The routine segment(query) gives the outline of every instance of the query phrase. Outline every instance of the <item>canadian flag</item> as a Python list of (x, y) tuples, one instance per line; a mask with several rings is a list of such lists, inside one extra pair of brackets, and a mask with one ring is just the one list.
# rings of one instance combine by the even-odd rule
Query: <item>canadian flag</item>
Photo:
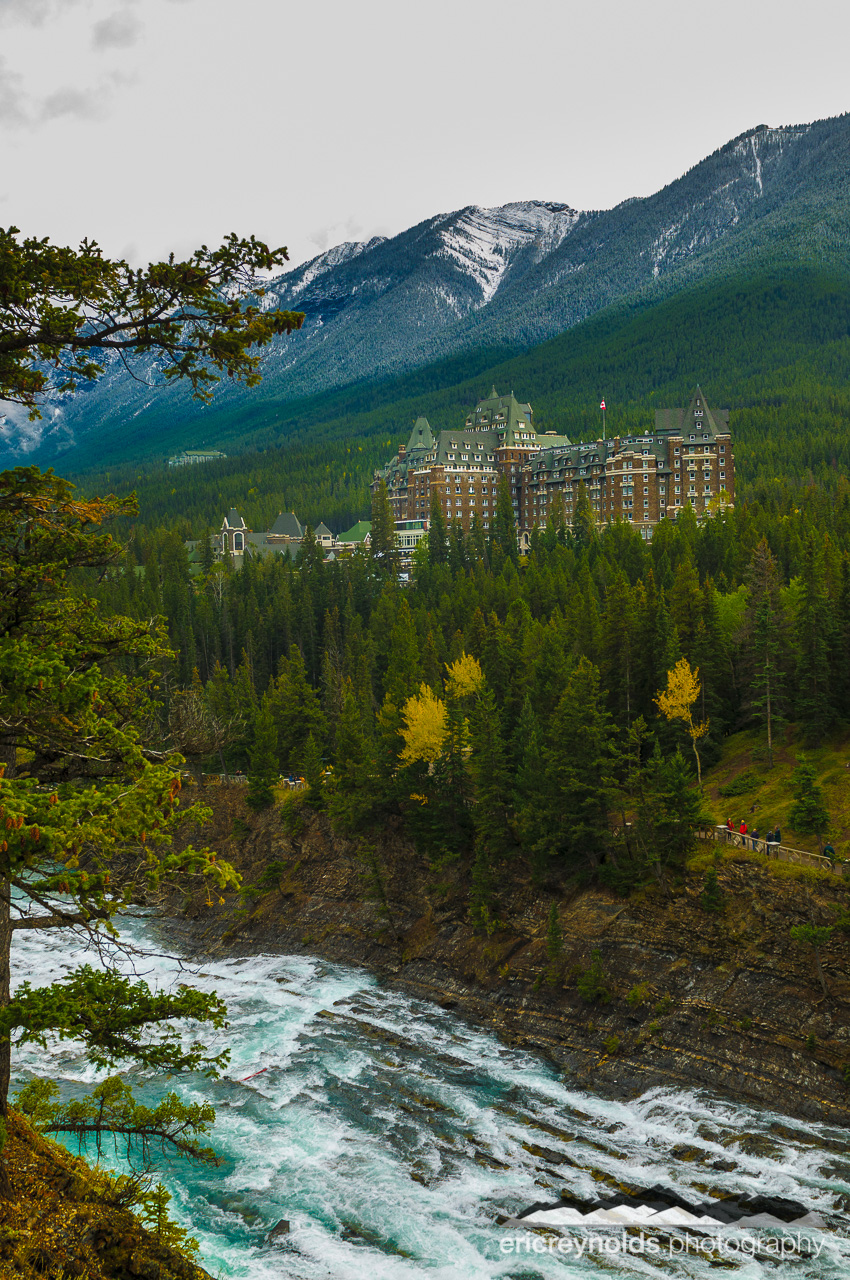
[(600, 409), (604, 411), (606, 409), (606, 405), (604, 400), (603, 398), (600, 405)]

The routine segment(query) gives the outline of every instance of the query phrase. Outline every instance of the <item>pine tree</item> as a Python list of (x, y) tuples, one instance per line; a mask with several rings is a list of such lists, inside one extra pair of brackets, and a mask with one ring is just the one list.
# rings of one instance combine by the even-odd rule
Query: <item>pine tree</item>
[(796, 681), (797, 685), (796, 716), (807, 742), (818, 745), (834, 724), (835, 710), (830, 677), (829, 654), (833, 628), (833, 616), (824, 576), (823, 553), (817, 543), (815, 533), (810, 533), (805, 546), (800, 580), (801, 596), (796, 622), (797, 660)]
[[(68, 483), (32, 467), (0, 474), (0, 770), (0, 796), (5, 817), (0, 868), (0, 1123), (6, 1116), (13, 1042), (39, 1041), (47, 1034), (84, 1041), (98, 1066), (126, 1059), (158, 1072), (214, 1065), (201, 1045), (186, 1049), (169, 1033), (150, 1036), (164, 1020), (186, 1016), (222, 1025), (225, 1011), (220, 1001), (184, 987), (176, 994), (156, 993), (112, 970), (82, 966), (58, 982), (33, 990), (25, 982), (12, 994), (12, 941), (15, 931), (75, 928), (95, 945), (139, 891), (174, 876), (217, 889), (236, 883), (235, 873), (208, 850), (174, 848), (181, 757), (163, 752), (151, 673), (172, 661), (163, 633), (148, 621), (108, 615), (85, 593), (85, 585), (120, 562), (123, 549), (100, 529), (107, 520), (134, 515), (134, 504), (113, 499), (76, 500)], [(113, 864), (120, 859), (124, 884), (112, 884)]]
[(819, 848), (822, 852), (822, 837), (830, 825), (830, 816), (825, 807), (822, 789), (817, 782), (816, 771), (809, 761), (800, 759), (792, 775), (792, 785), (794, 802), (789, 812), (788, 819), (791, 828), (800, 835), (813, 835), (817, 837)]
[(755, 550), (749, 572), (749, 595), (745, 617), (745, 647), (750, 669), (750, 702), (765, 730), (770, 768), (774, 764), (773, 745), (776, 726), (780, 722), (784, 687), (782, 656), (785, 642), (785, 631), (777, 564), (764, 537)]
[(573, 535), (579, 547), (588, 548), (598, 542), (598, 533), (596, 525), (596, 521), (584, 481), (580, 481), (576, 498), (572, 529)]
[(350, 689), (346, 696), (336, 733), (336, 750), (332, 776), (326, 780), (325, 789), (328, 809), (336, 826), (347, 832), (356, 832), (363, 829), (379, 802), (381, 790), (374, 752), (374, 744), (364, 731), (361, 712), (353, 693)]
[(429, 527), (427, 536), (429, 561), (432, 566), (443, 565), (447, 560), (447, 541), (446, 526), (439, 494), (436, 489), (432, 487), (430, 495), (430, 504)]
[(475, 802), (473, 817), (477, 849), (486, 848), (488, 865), (493, 867), (515, 849), (510, 808), (513, 789), (513, 781), (504, 740), (499, 712), (494, 695), (486, 685), (482, 685), (475, 700), (470, 718), (470, 736), (471, 750), (469, 768), (475, 787)]
[(516, 525), (510, 486), (507, 477), (503, 475), (499, 482), (495, 513), (491, 530), (491, 546), (494, 552), (499, 552), (495, 559), (490, 555), (496, 570), (506, 559), (518, 564), (518, 551)]
[(609, 714), (603, 706), (598, 668), (582, 657), (573, 671), (550, 726), (549, 777), (554, 793), (549, 811), (550, 822), (568, 862), (574, 867), (595, 868), (604, 860), (610, 844), (609, 812), (615, 796), (613, 733)]
[(281, 658), (279, 675), (272, 683), (267, 698), (275, 723), (278, 739), (279, 765), (290, 770), (300, 764), (308, 737), (312, 735), (321, 743), (326, 732), (326, 723), (318, 695), (309, 683), (302, 655), (297, 645), (292, 645), (287, 658)]
[(403, 597), (397, 608), (390, 636), (388, 669), (385, 680), (385, 694), (395, 706), (400, 707), (418, 688), (422, 679), (422, 671), (419, 640), (414, 619), (407, 599)]
[(602, 630), (603, 681), (608, 693), (608, 704), (618, 728), (622, 731), (627, 730), (635, 713), (636, 656), (635, 652), (636, 626), (631, 593), (624, 573), (617, 572), (609, 588)]
[(386, 484), (382, 479), (373, 494), (371, 516), (372, 525), (370, 539), (370, 551), (373, 564), (383, 573), (394, 575), (396, 571), (397, 553), (397, 541), (394, 520)]
[(306, 802), (310, 807), (318, 810), (324, 808), (323, 781), (323, 760), (320, 744), (314, 734), (310, 732), (304, 746), (300, 762), (300, 766), (308, 789), (306, 797)]
[(254, 720), (254, 740), (249, 756), (247, 803), (253, 809), (260, 810), (271, 806), (275, 800), (275, 788), (279, 781), (278, 736), (274, 715), (270, 701), (267, 696), (261, 703)]

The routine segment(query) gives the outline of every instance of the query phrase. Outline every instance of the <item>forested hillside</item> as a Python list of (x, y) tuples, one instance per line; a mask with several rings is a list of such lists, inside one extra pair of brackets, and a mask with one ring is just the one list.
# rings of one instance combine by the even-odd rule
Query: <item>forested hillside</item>
[[(683, 404), (698, 379), (711, 405), (730, 408), (740, 494), (763, 497), (812, 478), (832, 489), (850, 462), (850, 272), (802, 270), (746, 275), (692, 288), (659, 304), (615, 307), (554, 340), (510, 360), (485, 364), (482, 356), (425, 369), (391, 385), (338, 394), (304, 407), (262, 433), (264, 447), (204, 466), (180, 470), (128, 466), (90, 472), (79, 480), (89, 492), (138, 490), (142, 525), (170, 525), (186, 536), (220, 524), (224, 511), (236, 505), (251, 528), (267, 528), (280, 510), (295, 510), (302, 522), (324, 520), (338, 532), (368, 512), (368, 482), (375, 466), (385, 461), (408, 436), (412, 419), (424, 412), (435, 429), (456, 425), (492, 383), (531, 400), (538, 429), (559, 428), (575, 437), (594, 438), (600, 433), (599, 400), (607, 398), (609, 434), (651, 426), (655, 407)], [(230, 448), (250, 436), (254, 423), (249, 413), (234, 414)]]
[[(401, 588), (381, 547), (326, 565), (314, 540), (307, 539), (296, 560), (250, 560), (235, 574), (209, 562), (201, 579), (191, 579), (180, 535), (161, 531), (140, 539), (138, 572), (118, 572), (99, 587), (110, 606), (134, 615), (165, 614), (180, 657), (163, 688), (167, 732), (198, 768), (220, 759), (248, 771), (255, 803), (269, 803), (280, 771), (304, 773), (311, 785), (310, 802), (328, 807), (339, 827), (365, 835), (390, 814), (400, 815), (422, 852), (436, 866), (446, 857), (468, 865), (479, 908), (488, 905), (490, 879), (503, 858), (523, 858), (537, 874), (595, 876), (624, 889), (652, 872), (662, 877), (682, 864), (705, 810), (692, 781), (720, 754), (725, 734), (749, 725), (757, 731), (766, 768), (790, 723), (799, 743), (818, 744), (850, 720), (850, 487), (778, 486), (769, 500), (745, 502), (698, 525), (691, 511), (658, 526), (649, 547), (628, 523), (595, 531), (586, 499), (571, 529), (554, 524), (534, 534), (528, 559), (519, 559), (508, 507), (492, 536), (431, 533), (416, 554), (412, 586)], [(696, 683), (686, 715), (669, 719), (657, 699), (683, 658)], [(625, 845), (612, 826), (612, 813), (635, 808), (635, 832)]]

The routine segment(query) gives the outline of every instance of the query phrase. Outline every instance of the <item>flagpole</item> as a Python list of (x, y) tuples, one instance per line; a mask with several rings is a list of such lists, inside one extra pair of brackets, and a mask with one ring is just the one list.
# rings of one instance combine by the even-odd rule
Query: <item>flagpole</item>
[(603, 439), (607, 439), (606, 430), (606, 404), (604, 399), (600, 403), (600, 408), (602, 412), (603, 420)]

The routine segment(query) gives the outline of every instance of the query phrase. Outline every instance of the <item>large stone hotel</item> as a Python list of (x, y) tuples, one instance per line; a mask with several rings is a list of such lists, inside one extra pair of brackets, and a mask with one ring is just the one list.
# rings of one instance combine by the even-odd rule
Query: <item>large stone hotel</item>
[(675, 516), (687, 505), (700, 517), (712, 502), (734, 502), (734, 466), (727, 410), (710, 409), (698, 386), (686, 408), (656, 410), (653, 433), (575, 443), (554, 432), (537, 433), (530, 405), (492, 391), (467, 418), (463, 427), (434, 434), (425, 418), (417, 419), (407, 445), (383, 468), (375, 472), (373, 489), (385, 480), (401, 543), (415, 541), (427, 527), (432, 493), (437, 493), (446, 522), (459, 522), (464, 531), (470, 530), (476, 514), (489, 530), (502, 475), (508, 479), (520, 539), (525, 544), (534, 526), (544, 527), (557, 495), (561, 496), (568, 522), (574, 512), (580, 484), (584, 483), (592, 510), (600, 524), (619, 518), (633, 522), (647, 539), (660, 519)]

